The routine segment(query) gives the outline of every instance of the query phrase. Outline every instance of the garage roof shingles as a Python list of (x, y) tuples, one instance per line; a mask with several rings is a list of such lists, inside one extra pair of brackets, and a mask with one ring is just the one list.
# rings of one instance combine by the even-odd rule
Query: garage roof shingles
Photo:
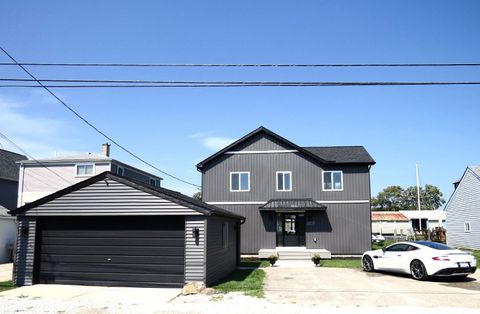
[(406, 217), (406, 216), (401, 213), (397, 212), (390, 212), (386, 211), (378, 212), (373, 211), (372, 214), (372, 221), (404, 221), (406, 222), (410, 220)]

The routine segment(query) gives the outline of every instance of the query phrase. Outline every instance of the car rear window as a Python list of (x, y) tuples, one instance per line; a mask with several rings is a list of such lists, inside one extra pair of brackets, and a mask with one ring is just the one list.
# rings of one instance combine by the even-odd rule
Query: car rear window
[(439, 243), (435, 242), (423, 241), (416, 241), (418, 242), (413, 242), (415, 243), (429, 247), (434, 249), (441, 250), (452, 250), (454, 249), (446, 245)]

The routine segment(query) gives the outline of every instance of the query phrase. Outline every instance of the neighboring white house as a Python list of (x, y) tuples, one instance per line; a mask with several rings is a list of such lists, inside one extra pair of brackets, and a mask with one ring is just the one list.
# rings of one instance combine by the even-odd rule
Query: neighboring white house
[(447, 244), (451, 246), (464, 248), (480, 250), (480, 166), (471, 166), (466, 169), (460, 181), (453, 184), (456, 188), (446, 205), (446, 210), (448, 222), (447, 227)]
[(15, 218), (8, 214), (8, 209), (0, 205), (0, 264), (5, 263), (12, 262), (12, 257), (13, 250), (12, 252), (13, 247), (16, 237), (16, 232), (17, 226)]
[(372, 211), (372, 233), (382, 235), (395, 235), (406, 236), (408, 232), (409, 226), (409, 219), (404, 215), (402, 213), (390, 211)]
[(80, 155), (70, 156), (62, 156), (45, 159), (35, 160), (26, 160), (18, 162), (20, 167), (18, 194), (18, 200), (17, 204), (19, 207), (60, 190), (91, 177), (101, 173), (107, 171), (145, 183), (160, 187), (162, 178), (123, 163), (110, 157), (110, 144), (103, 144), (102, 149), (102, 154), (98, 154), (88, 153)]
[(408, 218), (409, 222), (409, 232), (424, 230), (432, 230), (438, 227), (445, 227), (446, 221), (446, 214), (444, 210), (439, 209), (437, 210), (408, 210), (398, 211)]

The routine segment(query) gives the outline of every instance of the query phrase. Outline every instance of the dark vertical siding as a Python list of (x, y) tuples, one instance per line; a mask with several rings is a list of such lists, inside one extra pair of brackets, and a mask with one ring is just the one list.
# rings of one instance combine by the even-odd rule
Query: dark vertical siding
[(282, 150), (292, 150), (292, 147), (287, 145), (276, 138), (266, 134), (259, 133), (254, 136), (237, 145), (232, 151), (249, 151)]
[(2, 206), (8, 209), (13, 209), (17, 207), (18, 186), (18, 182), (16, 181), (6, 180), (0, 179), (0, 206)]
[[(306, 234), (306, 247), (312, 249), (316, 248), (329, 250), (334, 254), (359, 254), (371, 249), (370, 216), (370, 208), (369, 204), (328, 204), (326, 211), (307, 211)], [(314, 242), (314, 238), (317, 238), (317, 242)]]
[(221, 205), (218, 206), (242, 216), (246, 217), (246, 221), (241, 227), (241, 254), (257, 254), (260, 249), (265, 248), (272, 249), (276, 247), (276, 220), (274, 212), (262, 212), (258, 209), (260, 205)]
[(29, 217), (18, 217), (17, 241), (16, 246), (14, 264), (14, 272), (13, 277), (14, 285), (16, 286), (33, 285), (34, 254), (35, 252), (36, 228), (36, 219)]
[[(248, 154), (226, 155), (221, 156), (214, 162), (214, 166), (205, 170), (203, 181), (203, 200), (207, 202), (252, 201), (266, 201), (276, 198), (312, 198), (316, 200), (369, 200), (370, 196), (369, 185), (369, 171), (368, 166), (358, 166), (324, 167), (300, 153), (276, 153), (274, 154)], [(322, 170), (343, 170), (344, 191), (322, 191)], [(230, 173), (236, 171), (250, 171), (250, 192), (230, 192)], [(292, 192), (276, 192), (276, 171), (292, 171)]]
[[(205, 282), (205, 278), (206, 272), (205, 268), (206, 262), (205, 234), (206, 224), (206, 218), (203, 216), (193, 217), (195, 216), (186, 217), (185, 238), (186, 247), (185, 248), (185, 282), (194, 282), (196, 281)], [(198, 227), (199, 233), (198, 242), (194, 235), (194, 229)]]
[[(237, 258), (237, 247), (236, 249), (237, 242), (236, 235), (237, 233), (235, 228), (236, 224), (236, 221), (230, 219), (215, 217), (208, 217), (207, 224), (207, 251), (206, 285), (211, 285), (226, 276), (236, 268)], [(227, 248), (223, 248), (222, 235), (222, 227), (224, 222), (228, 224), (228, 244)]]

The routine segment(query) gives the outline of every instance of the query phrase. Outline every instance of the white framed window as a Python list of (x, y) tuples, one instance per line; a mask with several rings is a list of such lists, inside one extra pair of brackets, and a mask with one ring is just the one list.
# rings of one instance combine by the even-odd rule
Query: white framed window
[(468, 233), (471, 232), (471, 227), (470, 222), (464, 222), (464, 231)]
[(117, 174), (121, 176), (124, 176), (124, 168), (122, 167), (117, 167)]
[(222, 246), (224, 249), (228, 248), (228, 236), (229, 230), (227, 221), (222, 224)]
[(93, 164), (76, 164), (75, 167), (75, 176), (78, 177), (86, 177), (93, 176), (95, 173), (95, 165)]
[(276, 191), (292, 191), (292, 172), (290, 171), (277, 171), (276, 174)]
[(250, 191), (250, 172), (230, 172), (230, 191), (233, 192), (246, 192)]
[(324, 191), (343, 191), (343, 171), (323, 171), (322, 178), (322, 186)]

